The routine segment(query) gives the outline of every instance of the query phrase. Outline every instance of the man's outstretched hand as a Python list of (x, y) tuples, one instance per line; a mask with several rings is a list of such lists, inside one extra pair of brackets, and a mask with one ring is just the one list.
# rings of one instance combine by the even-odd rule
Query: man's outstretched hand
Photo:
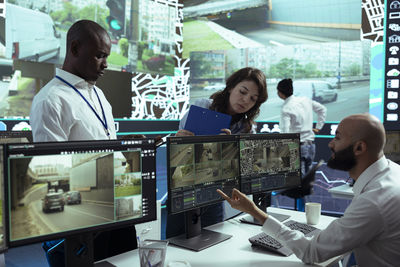
[(233, 188), (232, 193), (232, 197), (230, 197), (220, 190), (218, 188), (217, 191), (221, 196), (223, 198), (228, 201), (232, 208), (248, 213), (254, 217), (259, 221), (262, 223), (264, 223), (268, 216), (268, 215), (257, 207), (254, 202), (250, 200), (247, 196), (238, 190)]

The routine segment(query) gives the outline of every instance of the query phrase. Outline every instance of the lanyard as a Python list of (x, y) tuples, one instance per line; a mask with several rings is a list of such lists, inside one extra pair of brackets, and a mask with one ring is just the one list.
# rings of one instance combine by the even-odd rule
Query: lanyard
[(88, 101), (82, 94), (79, 90), (67, 81), (60, 77), (61, 76), (56, 75), (55, 77), (59, 79), (61, 81), (68, 85), (77, 92), (88, 105), (94, 113), (105, 129), (106, 131), (107, 136), (111, 136), (110, 135), (108, 128), (107, 122), (104, 110), (98, 94), (94, 86), (93, 89), (98, 99), (102, 112), (104, 120), (104, 121), (102, 120), (96, 111)]

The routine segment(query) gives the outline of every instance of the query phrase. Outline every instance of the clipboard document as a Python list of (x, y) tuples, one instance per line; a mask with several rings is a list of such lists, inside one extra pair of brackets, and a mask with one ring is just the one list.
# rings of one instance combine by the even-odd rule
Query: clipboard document
[(230, 124), (232, 117), (229, 115), (204, 108), (195, 105), (191, 105), (189, 111), (187, 119), (185, 124), (184, 129), (192, 132), (196, 135), (217, 135), (221, 133), (221, 129), (227, 128), (228, 129), (230, 128)]

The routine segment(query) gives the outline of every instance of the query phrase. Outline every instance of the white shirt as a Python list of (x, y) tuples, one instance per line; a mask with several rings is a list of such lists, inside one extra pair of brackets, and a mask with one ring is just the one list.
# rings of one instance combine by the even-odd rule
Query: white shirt
[(280, 127), (281, 133), (300, 133), (300, 142), (309, 141), (313, 141), (315, 136), (313, 130), (313, 111), (317, 113), (317, 120), (316, 129), (322, 129), (325, 121), (327, 111), (326, 107), (317, 102), (310, 99), (306, 97), (298, 97), (293, 95), (285, 99), (281, 111)]
[(100, 89), (82, 79), (82, 78), (60, 69), (56, 69), (56, 74), (77, 88), (92, 106), (96, 111), (100, 118), (104, 121), (103, 115), (99, 101), (93, 89), (95, 87), (103, 107), (110, 136), (107, 136), (105, 128), (93, 111), (79, 94), (73, 88), (56, 78), (54, 78), (40, 90), (38, 94), (34, 97), (30, 114), (30, 123), (32, 128), (33, 138), (34, 142), (60, 141), (89, 140), (116, 139), (115, 129), (111, 106)]
[(388, 160), (384, 156), (368, 167), (359, 177), (353, 186), (354, 198), (342, 217), (333, 221), (327, 228), (312, 238), (307, 238), (300, 232), (291, 230), (287, 227), (272, 217), (268, 217), (263, 226), (263, 231), (279, 240), (288, 247), (305, 263), (314, 263), (324, 261), (335, 256), (340, 255), (353, 250), (359, 267), (399, 266), (400, 262), (400, 214), (399, 210), (400, 204), (400, 165)]

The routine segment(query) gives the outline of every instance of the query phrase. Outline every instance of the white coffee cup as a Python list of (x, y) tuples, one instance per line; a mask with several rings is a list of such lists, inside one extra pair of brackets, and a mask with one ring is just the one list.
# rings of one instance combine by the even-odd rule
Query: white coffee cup
[(313, 225), (318, 224), (320, 218), (321, 210), (321, 204), (319, 203), (311, 202), (307, 202), (309, 203), (305, 203), (305, 208), (306, 218), (307, 224), (311, 224)]

